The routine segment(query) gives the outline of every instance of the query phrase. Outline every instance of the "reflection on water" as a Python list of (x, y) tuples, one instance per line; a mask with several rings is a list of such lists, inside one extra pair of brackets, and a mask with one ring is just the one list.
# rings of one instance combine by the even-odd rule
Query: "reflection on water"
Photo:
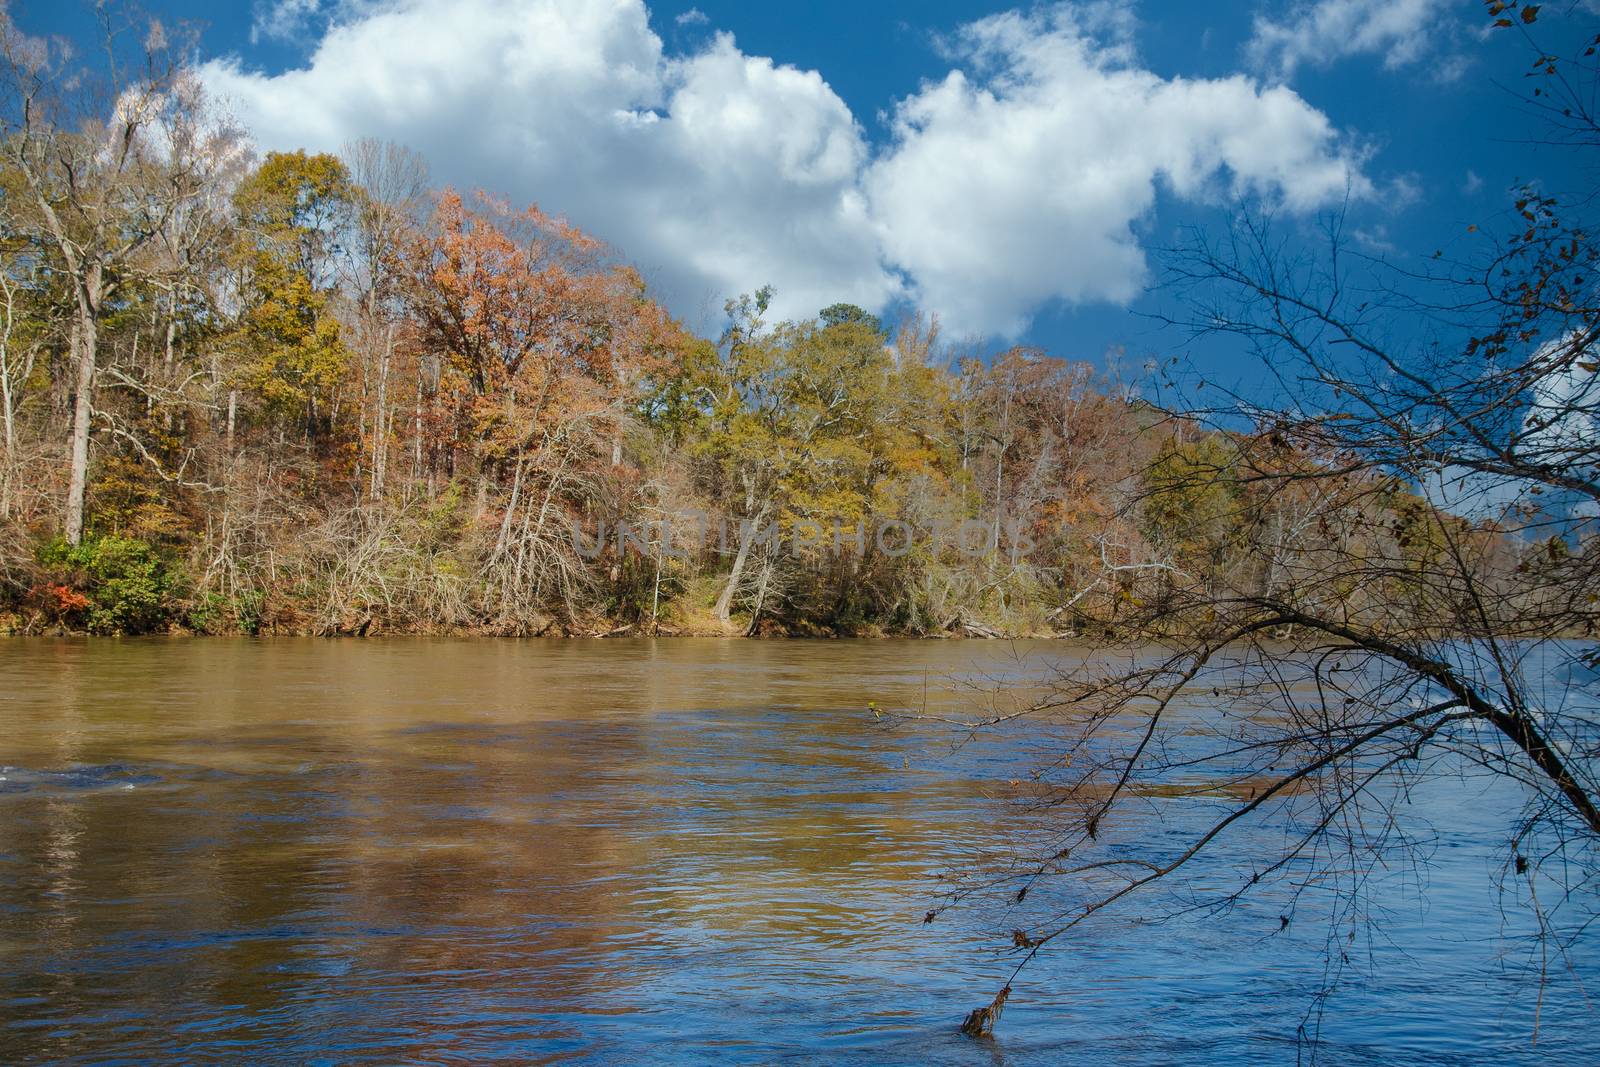
[[(1025, 767), (1030, 753), (991, 741), (952, 752), (924, 733), (876, 729), (866, 705), (955, 707), (944, 676), (1021, 674), (1073, 652), (1063, 645), (902, 642), (13, 641), (0, 644), (0, 1062), (202, 1058), (266, 1062), (539, 1062), (577, 1055), (607, 1063), (676, 1057), (749, 1063), (818, 1054), (829, 1061), (1007, 1063), (1293, 1060), (1296, 1028), (1322, 978), (1323, 930), (1276, 934), (1276, 911), (1246, 908), (1225, 920), (1095, 924), (1029, 971), (993, 1044), (955, 1037), (954, 1024), (997, 989), (1009, 964), (993, 951), (1008, 916), (979, 904), (924, 926), (945, 872), (987, 844), (1002, 813), (991, 798)], [(1490, 852), (1505, 835), (1454, 797), (1429, 814), (1442, 828), (1427, 904), (1396, 896), (1392, 945), (1333, 998), (1322, 1030), (1333, 1062), (1600, 1062), (1600, 1029), (1569, 979), (1546, 990), (1540, 1047), (1530, 1048), (1535, 992), (1494, 918)], [(1589, 956), (1579, 956), (1579, 976), (1600, 977)]]

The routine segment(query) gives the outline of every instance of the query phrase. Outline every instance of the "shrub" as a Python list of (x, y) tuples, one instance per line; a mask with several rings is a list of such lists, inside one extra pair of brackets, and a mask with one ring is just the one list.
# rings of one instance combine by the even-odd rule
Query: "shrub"
[(60, 540), (49, 543), (40, 560), (57, 578), (47, 586), (60, 617), (77, 616), (84, 619), (87, 629), (97, 634), (140, 634), (164, 628), (173, 609), (169, 599), (176, 581), (166, 561), (147, 542), (109, 535), (71, 546)]
[(186, 626), (197, 633), (212, 635), (228, 633), (240, 633), (253, 636), (260, 632), (265, 597), (258, 589), (244, 588), (231, 597), (217, 592), (207, 592), (192, 601), (186, 614)]

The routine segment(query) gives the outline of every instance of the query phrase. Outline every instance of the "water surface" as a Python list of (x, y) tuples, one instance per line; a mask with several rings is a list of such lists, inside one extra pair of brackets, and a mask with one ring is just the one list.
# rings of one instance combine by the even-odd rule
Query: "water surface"
[[(0, 649), (0, 1062), (546, 1062), (560, 1059), (1005, 1064), (1296, 1061), (1296, 1031), (1324, 980), (1325, 928), (1281, 929), (1270, 899), (1225, 917), (1136, 924), (1129, 913), (1087, 926), (1025, 973), (995, 1042), (969, 1042), (953, 1032), (963, 1013), (989, 999), (1010, 967), (999, 947), (1012, 915), (982, 899), (924, 925), (943, 882), (1016, 819), (997, 799), (1030, 758), (1011, 738), (951, 749), (932, 729), (884, 730), (867, 706), (957, 711), (972, 695), (947, 688), (950, 676), (1024, 677), (1075, 653), (1071, 646), (948, 642), (9, 640)], [(1322, 1056), (1332, 1063), (1600, 1062), (1600, 1027), (1577, 982), (1600, 992), (1600, 971), (1586, 955), (1545, 989), (1539, 1046), (1531, 1045), (1537, 989), (1496, 910), (1494, 872), (1514, 808), (1501, 797), (1445, 795), (1414, 800), (1412, 813), (1438, 829), (1425, 895), (1394, 889), (1383, 943), (1349, 973), (1322, 1018)]]

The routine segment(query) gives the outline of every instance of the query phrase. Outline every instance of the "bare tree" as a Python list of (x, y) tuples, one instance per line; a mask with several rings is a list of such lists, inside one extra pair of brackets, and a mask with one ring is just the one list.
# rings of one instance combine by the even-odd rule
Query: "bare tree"
[[(1012, 937), (1019, 970), (1082, 923), (1204, 860), (1215, 887), (1201, 903), (1224, 909), (1268, 883), (1342, 888), (1347, 920), (1372, 869), (1403, 857), (1409, 841), (1397, 807), (1419, 782), (1485, 775), (1518, 783), (1524, 809), (1483, 814), (1506, 825), (1504, 871), (1557, 960), (1594, 916), (1600, 820), (1600, 706), (1593, 641), (1600, 618), (1600, 294), (1589, 196), (1521, 195), (1505, 242), (1413, 272), (1351, 253), (1339, 217), (1327, 220), (1319, 246), (1280, 234), (1268, 212), (1247, 209), (1219, 239), (1199, 234), (1167, 255), (1169, 286), (1187, 310), (1168, 321), (1194, 335), (1231, 339), (1262, 367), (1254, 393), (1169, 374), (1168, 415), (1186, 440), (1153, 464), (1125, 517), (1149, 531), (1171, 566), (1142, 573), (1129, 587), (1117, 637), (1062, 673), (1038, 702), (961, 725), (967, 730), (1046, 720), (1059, 742), (1020, 793), (1045, 827), (1009, 864), (976, 884), (1050, 902)], [(1130, 808), (1187, 799), (1213, 814), (1176, 844), (1127, 817)], [(1592, 48), (1574, 64), (1541, 55), (1541, 66), (1567, 96), (1590, 99), (1595, 72)], [(1282, 845), (1266, 853), (1236, 847), (1240, 830), (1265, 824), (1283, 828)], [(991, 1032), (1012, 990), (1010, 982), (962, 1026), (972, 1036)], [(1498, 5), (1509, 25), (1531, 26), (1514, 5)], [(1564, 121), (1584, 127), (1586, 113), (1567, 108)]]
[(75, 367), (74, 408), (70, 440), (70, 481), (64, 524), (67, 541), (76, 545), (82, 538), (101, 323), (137, 262), (169, 227), (177, 210), (197, 194), (201, 181), (178, 130), (196, 94), (180, 91), (183, 74), (161, 24), (148, 22), (134, 61), (128, 62), (124, 45), (129, 29), (110, 8), (101, 8), (105, 73), (102, 78), (74, 64), (65, 43), (26, 36), (0, 10), (0, 92), (0, 147), (5, 162), (19, 177), (42, 239), (50, 244), (70, 289), (74, 310), (71, 361)]
[[(7, 219), (0, 219), (0, 279), (0, 425), (3, 430), (4, 459), (8, 470), (15, 459), (18, 446), (16, 421), (23, 390), (32, 373), (39, 347), (38, 338), (21, 341), (20, 321), (25, 311), (20, 305), (28, 287), (35, 258), (25, 240)], [(0, 493), (0, 516), (7, 514), (4, 502), (9, 497)]]
[(366, 138), (347, 146), (344, 154), (360, 196), (356, 213), (357, 246), (353, 264), (357, 327), (354, 333), (368, 374), (376, 380), (373, 403), (369, 496), (375, 501), (383, 497), (394, 414), (390, 402), (394, 356), (403, 313), (396, 260), (406, 228), (413, 225), (428, 200), (428, 167), (424, 159), (402, 145)]

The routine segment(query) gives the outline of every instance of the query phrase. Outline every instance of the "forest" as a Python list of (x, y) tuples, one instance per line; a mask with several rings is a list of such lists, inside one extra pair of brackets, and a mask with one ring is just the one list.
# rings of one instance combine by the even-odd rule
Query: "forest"
[[(1116, 632), (1123, 617), (1201, 587), (1282, 588), (1320, 547), (1395, 562), (1382, 579), (1341, 590), (1352, 611), (1406, 597), (1435, 554), (1466, 545), (1482, 573), (1513, 575), (1559, 562), (1566, 541), (1507, 537), (1490, 517), (1462, 518), (1431, 506), (1403, 471), (1362, 466), (1340, 473), (1340, 446), (1287, 439), (1267, 421), (1220, 424), (1144, 400), (1142, 387), (1081, 359), (1020, 346), (999, 350), (942, 336), (936, 315), (912, 312), (890, 323), (847, 303), (798, 321), (770, 321), (768, 287), (729, 300), (720, 336), (700, 337), (661, 306), (627, 256), (542, 208), (430, 185), (427, 162), (400, 145), (362, 140), (339, 154), (256, 152), (155, 33), (119, 84), (64, 78), (49, 45), (7, 30), (13, 123), (0, 153), (0, 628), (14, 632), (641, 634), (1052, 635)], [(1449, 626), (1450, 608), (1415, 598), (1419, 621)]]

